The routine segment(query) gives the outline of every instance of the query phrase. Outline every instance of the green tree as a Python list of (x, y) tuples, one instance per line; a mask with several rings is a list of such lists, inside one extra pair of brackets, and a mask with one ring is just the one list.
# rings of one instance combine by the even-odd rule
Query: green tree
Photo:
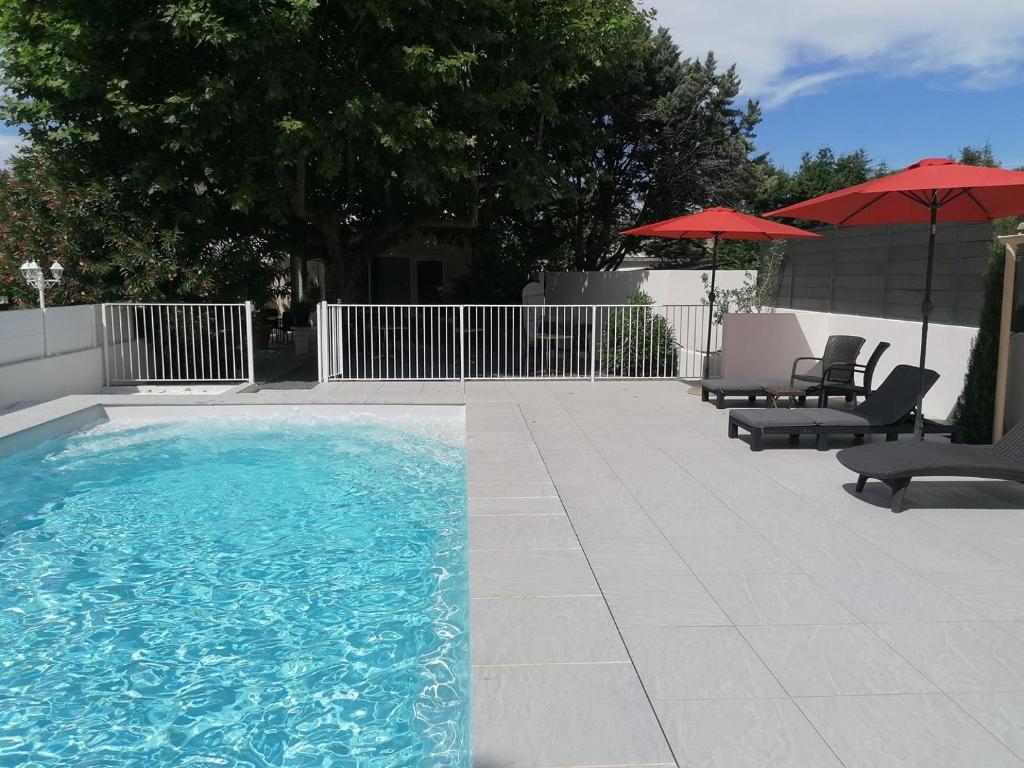
[[(233, 223), (249, 237), (271, 227), (276, 240), (323, 255), (328, 265), (328, 296), (355, 296), (364, 261), (417, 227), (473, 228), (483, 199), (500, 194), (533, 200), (546, 166), (544, 136), (560, 120), (562, 99), (585, 82), (644, 18), (628, 0), (561, 0), (539, 4), (528, 0), (373, 0), (283, 0), (255, 3), (245, 0), (171, 0), (146, 4), (5, 0), (0, 6), (0, 66), (8, 90), (3, 113), (8, 122), (24, 125), (33, 144), (94, 180), (113, 178), (127, 186), (156, 215), (157, 227), (189, 233), (194, 225)], [(199, 261), (207, 243), (189, 238), (180, 251), (183, 261)]]
[[(125, 299), (141, 300), (180, 299), (231, 300), (239, 298), (264, 299), (281, 270), (282, 256), (272, 250), (267, 238), (219, 226), (216, 232), (198, 225), (188, 233), (156, 225), (161, 216), (148, 208), (149, 198), (138, 199), (117, 179), (70, 178), (66, 168), (58, 172), (39, 148), (27, 148), (14, 157), (7, 168), (0, 171), (0, 292), (13, 298), (15, 306), (35, 306), (38, 297), (22, 281), (18, 266), (25, 261), (35, 261), (47, 268), (54, 259), (65, 266), (64, 278), (50, 293), (55, 303), (70, 304)], [(202, 243), (199, 260), (182, 260), (181, 254), (184, 242)]]

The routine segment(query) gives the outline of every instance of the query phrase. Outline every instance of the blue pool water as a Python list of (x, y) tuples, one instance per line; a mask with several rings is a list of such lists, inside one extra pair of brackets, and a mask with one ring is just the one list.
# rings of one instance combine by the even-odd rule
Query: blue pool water
[(301, 420), (216, 418), (157, 424), (109, 424), (0, 460), (0, 765), (81, 766), (468, 766), (468, 667), (465, 465), (461, 419), (432, 415), (409, 424), (305, 417)]

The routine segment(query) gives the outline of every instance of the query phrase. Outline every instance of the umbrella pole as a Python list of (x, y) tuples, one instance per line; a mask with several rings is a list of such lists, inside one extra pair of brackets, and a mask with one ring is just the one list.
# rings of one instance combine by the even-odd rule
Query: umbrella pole
[(930, 207), (930, 224), (925, 283), (925, 294), (921, 305), (922, 317), (919, 370), (919, 390), (917, 396), (915, 412), (914, 438), (924, 440), (924, 419), (922, 410), (925, 384), (925, 373), (929, 316), (932, 309), (931, 292), (938, 203), (937, 198), (937, 193), (933, 192)]
[(714, 236), (711, 277), (708, 295), (709, 308), (708, 313), (707, 334), (704, 363), (704, 374), (703, 378), (710, 378), (710, 362), (715, 299), (716, 299), (715, 285), (717, 265), (717, 257), (720, 235), (716, 232)]

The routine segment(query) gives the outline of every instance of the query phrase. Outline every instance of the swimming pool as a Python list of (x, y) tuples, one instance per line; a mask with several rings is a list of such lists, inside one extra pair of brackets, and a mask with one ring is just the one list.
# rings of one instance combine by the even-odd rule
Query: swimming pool
[(33, 760), (36, 765), (399, 766), (468, 766), (468, 647), (464, 437), (461, 414), (382, 420), (376, 417), (219, 415), (170, 421), (116, 420), (0, 459), (0, 766)]

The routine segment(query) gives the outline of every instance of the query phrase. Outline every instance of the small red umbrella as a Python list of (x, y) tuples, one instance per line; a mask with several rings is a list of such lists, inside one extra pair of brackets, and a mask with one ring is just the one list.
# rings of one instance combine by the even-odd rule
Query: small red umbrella
[(985, 221), (1024, 213), (1024, 172), (960, 164), (944, 158), (923, 159), (899, 172), (786, 207), (767, 214), (772, 216), (822, 221), (840, 226), (925, 222), (930, 224), (924, 298), (922, 302), (922, 328), (920, 350), (921, 384), (918, 395), (915, 418), (915, 435), (923, 440), (923, 418), (922, 409), (929, 315), (932, 309), (931, 293), (936, 225), (938, 221)]
[(705, 378), (708, 374), (708, 362), (710, 358), (714, 303), (716, 299), (715, 284), (717, 265), (718, 246), (721, 239), (763, 241), (798, 238), (816, 238), (822, 236), (804, 230), (735, 211), (726, 207), (712, 207), (694, 214), (686, 215), (627, 230), (619, 233), (625, 235), (636, 235), (677, 239), (713, 239), (711, 277), (708, 295), (709, 304), (705, 361)]

